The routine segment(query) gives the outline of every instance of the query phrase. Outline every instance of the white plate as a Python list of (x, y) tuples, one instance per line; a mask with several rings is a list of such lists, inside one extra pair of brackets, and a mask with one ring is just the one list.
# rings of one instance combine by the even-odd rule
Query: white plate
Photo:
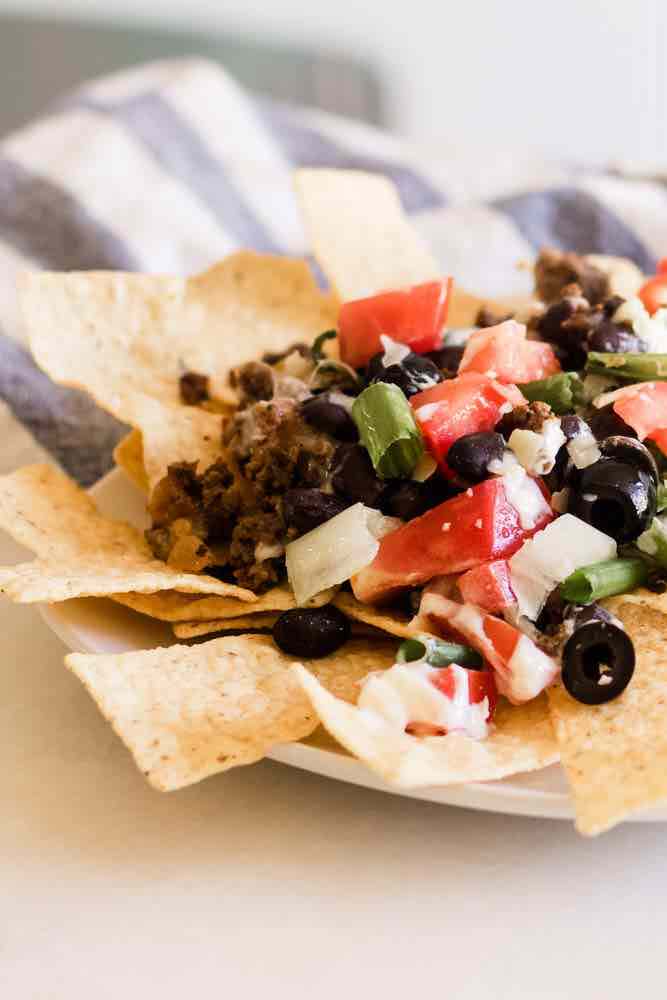
[[(268, 754), (272, 759), (318, 774), (378, 790), (439, 803), (504, 813), (550, 818), (571, 819), (573, 814), (562, 769), (557, 765), (539, 771), (494, 782), (406, 791), (392, 788), (370, 772), (365, 765), (344, 753), (330, 738), (320, 732), (306, 742), (277, 746)], [(170, 644), (175, 641), (169, 627), (105, 599), (88, 598), (41, 606), (41, 611), (46, 622), (72, 651), (102, 653), (135, 650)], [(114, 470), (97, 485), (92, 492), (101, 510), (117, 518), (122, 518), (143, 527), (146, 523), (143, 497), (120, 470)], [(632, 817), (642, 820), (667, 820), (667, 806)]]

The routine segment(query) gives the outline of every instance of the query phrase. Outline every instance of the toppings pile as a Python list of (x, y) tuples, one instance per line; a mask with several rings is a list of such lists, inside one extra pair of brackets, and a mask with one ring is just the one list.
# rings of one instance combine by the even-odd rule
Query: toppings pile
[[(658, 515), (667, 503), (667, 489), (661, 478), (667, 457), (667, 331), (667, 265), (629, 300), (614, 292), (609, 275), (582, 256), (545, 249), (535, 264), (537, 302), (525, 323), (481, 309), (473, 328), (445, 330), (452, 281), (448, 278), (343, 303), (337, 329), (231, 371), (239, 405), (225, 418), (221, 461), (199, 474), (194, 464), (172, 465), (151, 496), (148, 540), (156, 555), (179, 570), (206, 573), (260, 591), (287, 578), (298, 606), (308, 604), (329, 588), (351, 589), (357, 601), (411, 612), (413, 638), (402, 644), (393, 670), (366, 681), (358, 704), (419, 737), (460, 731), (478, 740), (488, 735), (499, 693), (517, 705), (535, 698), (560, 675), (569, 694), (585, 704), (599, 704), (620, 695), (633, 676), (633, 642), (597, 601), (648, 584), (660, 588), (667, 568), (667, 522)], [(309, 658), (329, 655), (350, 638), (349, 622), (337, 607), (287, 610), (273, 625), (274, 640), (286, 653)], [(207, 378), (189, 370), (180, 380), (182, 402), (224, 413), (224, 404), (211, 396)]]

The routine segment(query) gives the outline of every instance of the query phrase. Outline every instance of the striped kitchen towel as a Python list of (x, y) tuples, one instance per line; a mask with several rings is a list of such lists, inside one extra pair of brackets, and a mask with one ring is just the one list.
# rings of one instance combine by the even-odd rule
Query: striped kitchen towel
[(34, 365), (23, 344), (14, 291), (16, 273), (26, 268), (71, 269), (120, 269), (181, 274), (196, 272), (238, 247), (298, 255), (308, 252), (293, 196), (291, 176), (295, 165), (353, 167), (383, 173), (397, 183), (405, 207), (447, 271), (478, 294), (514, 294), (529, 290), (530, 277), (515, 266), (542, 245), (628, 256), (649, 272), (667, 243), (667, 189), (658, 181), (628, 180), (608, 173), (537, 163), (512, 150), (445, 148), (423, 150), (359, 123), (247, 96), (217, 65), (196, 59), (154, 64), (97, 81), (57, 103), (45, 117), (0, 142), (0, 397), (1, 469), (48, 454), (86, 486), (110, 468), (112, 449), (124, 428), (78, 392), (53, 385)]

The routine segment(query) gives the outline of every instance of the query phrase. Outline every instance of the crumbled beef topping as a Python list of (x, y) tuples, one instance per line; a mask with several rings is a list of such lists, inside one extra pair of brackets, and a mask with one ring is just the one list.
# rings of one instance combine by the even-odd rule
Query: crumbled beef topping
[(274, 396), (274, 377), (272, 369), (267, 363), (252, 361), (230, 372), (230, 382), (233, 388), (238, 389), (240, 398), (239, 407), (244, 408), (257, 402), (269, 400)]
[[(195, 463), (173, 464), (153, 492), (149, 504), (152, 526), (145, 535), (157, 557), (184, 571), (200, 572), (208, 567), (228, 567), (237, 583), (257, 591), (276, 583), (285, 576), (283, 549), (285, 540), (290, 537), (283, 510), (283, 496), (291, 488), (320, 487), (329, 474), (335, 447), (332, 439), (309, 426), (302, 418), (296, 400), (280, 398), (249, 403), (236, 413), (225, 429), (224, 441), (228, 454), (199, 475)], [(256, 373), (249, 372), (247, 386)]]
[(210, 398), (209, 391), (209, 377), (193, 371), (188, 371), (181, 376), (179, 385), (181, 400), (186, 405), (194, 406), (206, 401)]
[(609, 278), (601, 271), (592, 265), (583, 257), (574, 253), (565, 253), (552, 248), (544, 248), (540, 253), (535, 265), (535, 286), (538, 297), (546, 303), (550, 304), (560, 299), (566, 286), (576, 283), (580, 288), (584, 297), (593, 305), (600, 303), (609, 295)]
[(480, 308), (475, 321), (476, 326), (482, 328), (489, 328), (498, 325), (503, 322), (512, 318), (514, 314), (513, 312), (501, 313), (493, 311), (490, 307), (486, 305)]
[(514, 430), (529, 430), (537, 433), (541, 432), (545, 421), (554, 415), (548, 403), (540, 401), (517, 405), (508, 413), (503, 416), (495, 429), (508, 440)]

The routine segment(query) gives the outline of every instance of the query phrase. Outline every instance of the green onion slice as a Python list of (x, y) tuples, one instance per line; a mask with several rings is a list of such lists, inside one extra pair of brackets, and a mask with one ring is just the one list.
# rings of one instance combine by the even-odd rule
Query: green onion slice
[(412, 410), (405, 396), (397, 385), (379, 382), (367, 387), (356, 399), (352, 408), (352, 417), (358, 429), (362, 444), (366, 447), (376, 471), (381, 478), (409, 477), (424, 453), (423, 440)]
[(524, 396), (531, 402), (541, 401), (549, 404), (555, 414), (560, 415), (572, 412), (575, 407), (583, 403), (584, 395), (583, 383), (577, 372), (563, 372), (544, 379), (537, 380), (522, 384), (519, 387)]
[(635, 382), (650, 381), (667, 381), (667, 354), (653, 353), (617, 353), (589, 352), (586, 364), (586, 371), (593, 373), (606, 375), (621, 381)]
[(665, 515), (658, 517), (654, 517), (652, 522), (649, 528), (641, 534), (637, 540), (637, 547), (642, 551), (652, 557), (661, 568), (667, 569), (667, 524), (665, 519)]
[(657, 509), (659, 513), (667, 508), (667, 482), (663, 480), (659, 485), (657, 491)]
[(604, 561), (580, 568), (570, 575), (560, 586), (560, 594), (568, 602), (585, 605), (595, 602), (605, 597), (626, 593), (645, 583), (648, 577), (648, 566), (642, 558), (619, 558)]
[(400, 645), (397, 655), (397, 663), (404, 663), (413, 662), (425, 659), (430, 666), (442, 668), (455, 663), (461, 666), (481, 669), (483, 665), (483, 660), (480, 654), (470, 647), (454, 643), (450, 643), (438, 638), (426, 635), (420, 635), (406, 640)]
[(313, 343), (311, 350), (312, 357), (314, 361), (322, 361), (325, 357), (323, 346), (326, 341), (337, 338), (337, 332), (335, 329), (331, 329), (319, 334)]

